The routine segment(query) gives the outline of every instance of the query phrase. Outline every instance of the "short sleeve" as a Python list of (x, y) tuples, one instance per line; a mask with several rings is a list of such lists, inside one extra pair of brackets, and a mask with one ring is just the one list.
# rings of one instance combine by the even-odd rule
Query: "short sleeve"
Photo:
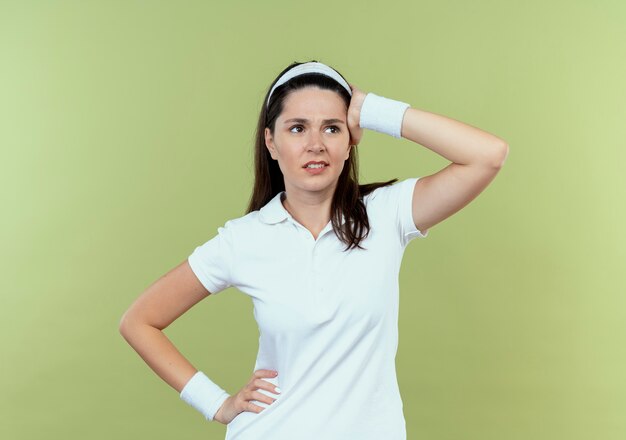
[(217, 227), (218, 234), (203, 244), (196, 247), (188, 259), (189, 264), (192, 270), (204, 287), (212, 294), (216, 294), (227, 288), (232, 286), (231, 275), (231, 270), (233, 258), (233, 247), (232, 226), (229, 219), (222, 227)]
[(416, 182), (419, 180), (419, 177), (412, 177), (396, 183), (390, 189), (397, 191), (397, 226), (403, 246), (406, 246), (409, 242), (415, 238), (426, 238), (428, 235), (428, 230), (423, 232), (416, 228), (413, 218), (413, 195)]
[(401, 244), (404, 247), (415, 238), (426, 238), (428, 234), (428, 230), (424, 233), (416, 228), (413, 220), (412, 209), (414, 187), (420, 177), (413, 177), (395, 183), (391, 185), (380, 187), (373, 191), (370, 204), (372, 214), (386, 219), (385, 223), (396, 233)]

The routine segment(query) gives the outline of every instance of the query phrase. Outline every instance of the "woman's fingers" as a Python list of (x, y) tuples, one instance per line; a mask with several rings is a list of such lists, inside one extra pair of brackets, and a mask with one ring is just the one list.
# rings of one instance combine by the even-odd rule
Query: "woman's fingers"
[(252, 401), (247, 401), (246, 404), (246, 409), (245, 407), (244, 411), (259, 413), (261, 412), (266, 408), (257, 405), (251, 402)]
[(258, 369), (260, 370), (256, 370), (253, 374), (254, 377), (276, 377), (277, 375), (277, 371), (273, 370), (263, 369)]
[(250, 393), (250, 400), (254, 400), (268, 404), (268, 405), (273, 403), (276, 399), (266, 395), (260, 392), (255, 390), (251, 390)]
[(280, 394), (280, 389), (275, 385), (274, 384), (263, 379), (255, 379), (254, 384), (257, 388), (260, 388), (271, 392), (275, 394)]
[(261, 369), (253, 372), (252, 376), (248, 383), (243, 387), (235, 395), (228, 397), (215, 414), (214, 419), (219, 422), (227, 425), (242, 412), (247, 412), (260, 413), (266, 408), (254, 403), (253, 401), (262, 402), (271, 405), (276, 399), (257, 390), (261, 389), (276, 393), (276, 386), (272, 383), (265, 379), (277, 378), (277, 372), (273, 370)]
[(276, 399), (257, 390), (262, 389), (278, 395), (279, 393), (279, 388), (275, 385), (264, 378), (277, 378), (277, 372), (273, 370), (260, 369), (255, 371), (251, 379), (246, 387), (246, 391), (244, 400), (247, 401), (247, 407), (245, 411), (260, 412), (265, 408), (253, 403), (252, 400), (270, 405), (276, 401)]
[(359, 122), (360, 120), (360, 111), (366, 94), (353, 84), (349, 83), (352, 93), (350, 104), (348, 110), (348, 127), (350, 134), (350, 145), (358, 145), (361, 139), (363, 130), (360, 126)]

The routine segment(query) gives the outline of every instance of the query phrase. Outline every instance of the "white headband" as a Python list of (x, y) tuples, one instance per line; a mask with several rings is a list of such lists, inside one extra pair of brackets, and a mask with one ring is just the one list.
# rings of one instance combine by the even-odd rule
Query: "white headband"
[(268, 97), (267, 104), (269, 106), (270, 99), (275, 89), (289, 80), (297, 76), (308, 73), (320, 73), (328, 76), (332, 78), (342, 85), (352, 97), (352, 92), (348, 83), (332, 68), (320, 62), (308, 62), (296, 66), (285, 73), (275, 84), (272, 88)]

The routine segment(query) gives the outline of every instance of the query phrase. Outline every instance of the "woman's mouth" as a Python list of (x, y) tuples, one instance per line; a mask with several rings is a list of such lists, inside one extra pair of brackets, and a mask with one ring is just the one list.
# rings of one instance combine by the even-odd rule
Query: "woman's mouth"
[(328, 168), (328, 166), (325, 161), (321, 161), (317, 163), (315, 163), (311, 162), (303, 167), (306, 171), (307, 173), (312, 174), (318, 174), (323, 173), (326, 168)]
[(311, 164), (303, 168), (308, 172), (308, 173), (314, 175), (322, 173), (328, 166), (329, 165), (321, 164)]

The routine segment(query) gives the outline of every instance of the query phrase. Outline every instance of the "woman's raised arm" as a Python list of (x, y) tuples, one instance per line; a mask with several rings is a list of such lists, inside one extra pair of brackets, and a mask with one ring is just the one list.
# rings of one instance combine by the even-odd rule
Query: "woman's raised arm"
[(475, 127), (447, 117), (415, 108), (407, 108), (402, 123), (402, 137), (424, 146), (452, 162), (437, 173), (420, 178), (415, 185), (412, 203), (413, 220), (417, 228), (423, 232), (457, 212), (478, 196), (493, 180), (506, 160), (509, 151), (508, 144), (503, 139)]

